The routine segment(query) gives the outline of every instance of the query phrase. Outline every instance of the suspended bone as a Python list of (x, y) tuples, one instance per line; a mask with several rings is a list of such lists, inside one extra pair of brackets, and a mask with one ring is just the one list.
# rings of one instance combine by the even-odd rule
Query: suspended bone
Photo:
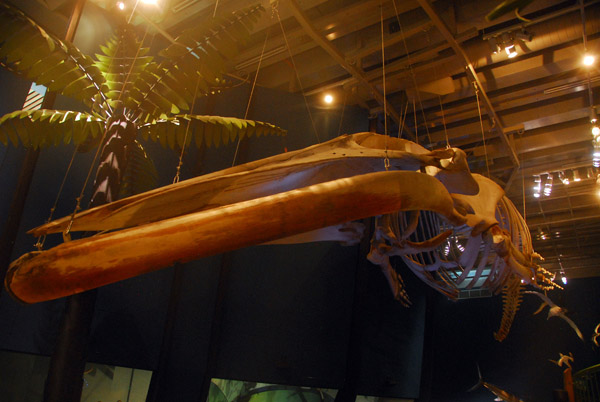
[(12, 263), (5, 279), (6, 288), (19, 300), (30, 303), (54, 299), (81, 292), (166, 267), (176, 262), (184, 262), (350, 221), (400, 210), (431, 210), (442, 215), (454, 225), (463, 225), (466, 219), (454, 209), (452, 199), (445, 187), (434, 177), (418, 172), (393, 171), (373, 173), (321, 183), (299, 189), (176, 217), (153, 223), (64, 243), (46, 251), (29, 253)]
[(30, 233), (37, 236), (66, 231), (69, 226), (71, 231), (104, 231), (140, 225), (194, 212), (279, 193), (331, 180), (384, 170), (384, 157), (388, 156), (391, 164), (390, 169), (416, 171), (422, 168), (429, 175), (437, 177), (451, 193), (476, 194), (479, 190), (477, 183), (470, 174), (463, 151), (453, 148), (431, 152), (412, 142), (368, 132), (342, 136), (329, 141), (300, 150), (277, 155), (157, 189), (76, 214), (72, 222), (70, 217), (62, 218), (33, 229)]

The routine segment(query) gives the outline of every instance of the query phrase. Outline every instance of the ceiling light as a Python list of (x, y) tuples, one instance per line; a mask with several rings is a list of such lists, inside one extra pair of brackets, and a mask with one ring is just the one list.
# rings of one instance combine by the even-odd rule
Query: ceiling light
[(564, 185), (569, 185), (570, 181), (568, 177), (566, 176), (564, 172), (560, 171), (562, 172), (558, 172), (558, 176), (561, 181)]
[(539, 198), (541, 194), (541, 176), (534, 176), (534, 184), (535, 182), (533, 195), (535, 198)]
[(334, 99), (332, 95), (330, 94), (325, 94), (324, 98), (323, 99), (326, 104), (332, 104)]
[(120, 10), (124, 10), (125, 8), (125, 3), (121, 1), (119, 1), (118, 3), (117, 1), (117, 6)]
[(579, 172), (576, 168), (574, 171), (573, 169), (573, 180), (574, 182), (578, 182), (581, 181), (581, 176), (580, 178)]
[(595, 138), (596, 137), (600, 135), (600, 127), (598, 125), (594, 125), (591, 131)]
[(505, 46), (505, 52), (507, 53), (508, 57), (509, 58), (513, 58), (517, 56), (518, 54), (515, 48), (515, 45), (511, 43)]
[(553, 175), (550, 173), (548, 173), (547, 176), (544, 186), (544, 188), (543, 195), (547, 197), (551, 195), (553, 183)]
[(595, 57), (594, 56), (590, 54), (586, 54), (583, 59), (583, 64), (586, 66), (591, 66), (593, 65), (595, 61)]

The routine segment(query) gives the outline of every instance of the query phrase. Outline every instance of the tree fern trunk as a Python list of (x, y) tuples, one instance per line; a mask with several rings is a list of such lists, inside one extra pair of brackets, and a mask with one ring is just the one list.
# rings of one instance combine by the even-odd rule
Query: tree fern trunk
[(109, 119), (108, 125), (107, 138), (103, 147), (99, 166), (96, 174), (90, 208), (114, 201), (118, 198), (121, 179), (126, 169), (128, 152), (134, 143), (136, 132), (134, 124), (130, 122), (122, 115)]

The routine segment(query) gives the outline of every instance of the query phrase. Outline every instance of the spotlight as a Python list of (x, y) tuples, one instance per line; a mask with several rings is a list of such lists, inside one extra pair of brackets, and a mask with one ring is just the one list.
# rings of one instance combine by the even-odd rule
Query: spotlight
[(592, 128), (591, 133), (592, 131), (592, 136), (593, 134), (595, 138), (596, 137), (600, 135), (600, 127), (598, 125), (594, 125)]
[(332, 104), (334, 99), (332, 95), (330, 94), (326, 94), (323, 99), (326, 104)]
[(118, 3), (117, 1), (117, 6), (120, 10), (124, 10), (125, 8), (125, 3), (121, 1), (119, 1)]
[(560, 274), (561, 276), (561, 281), (566, 285), (568, 281), (565, 273), (563, 269)]
[(547, 176), (546, 181), (544, 185), (544, 189), (543, 194), (547, 197), (551, 195), (553, 183), (553, 175), (550, 173), (548, 173)]
[(583, 59), (583, 64), (586, 66), (592, 66), (595, 62), (595, 58), (594, 56), (590, 54), (586, 54)]
[(517, 56), (518, 54), (513, 43), (510, 43), (505, 46), (505, 52), (507, 53), (508, 57), (509, 58), (513, 58)]
[(541, 176), (534, 176), (534, 190), (533, 195), (535, 198), (539, 198), (541, 194)]
[(569, 185), (570, 182), (568, 177), (566, 176), (564, 172), (560, 171), (562, 172), (558, 172), (558, 176), (561, 182), (565, 185)]

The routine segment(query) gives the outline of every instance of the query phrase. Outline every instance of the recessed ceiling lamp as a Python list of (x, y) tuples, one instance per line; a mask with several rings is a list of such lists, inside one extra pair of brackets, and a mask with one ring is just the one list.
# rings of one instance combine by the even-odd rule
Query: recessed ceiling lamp
[(513, 58), (517, 56), (518, 54), (515, 47), (514, 43), (507, 43), (505, 47), (505, 52), (507, 53), (508, 57), (509, 58)]
[(504, 48), (505, 51), (508, 56), (508, 58), (512, 58), (516, 57), (518, 53), (517, 52), (515, 46), (513, 37), (506, 33), (502, 35), (502, 41)]
[(583, 64), (586, 66), (592, 66), (595, 62), (595, 58), (594, 56), (590, 54), (586, 54), (583, 59)]
[(548, 173), (547, 176), (546, 180), (544, 184), (544, 188), (543, 195), (547, 197), (551, 195), (553, 183), (553, 177), (552, 173)]
[(541, 195), (541, 176), (537, 175), (535, 176), (534, 177), (534, 190), (533, 195), (535, 198), (539, 198)]

